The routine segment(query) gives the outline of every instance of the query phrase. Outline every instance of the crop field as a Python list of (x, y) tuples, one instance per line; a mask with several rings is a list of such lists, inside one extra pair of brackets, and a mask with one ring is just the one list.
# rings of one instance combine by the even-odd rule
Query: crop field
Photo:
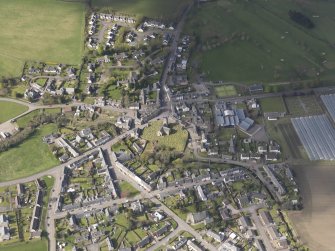
[(32, 136), (19, 145), (7, 151), (0, 153), (0, 182), (19, 178), (28, 176), (42, 171), (57, 165), (59, 162), (55, 157), (50, 150), (48, 145), (42, 142), (42, 137), (56, 131), (57, 127), (53, 124), (43, 126)]
[(271, 138), (277, 141), (281, 146), (283, 150), (285, 157), (290, 157), (296, 159), (307, 159), (308, 157), (300, 140), (292, 124), (288, 118), (283, 118), (276, 121), (266, 121), (266, 128), (267, 132)]
[(237, 94), (236, 88), (232, 85), (221, 85), (223, 86), (218, 86), (214, 88), (214, 93), (215, 91), (216, 96), (221, 97), (225, 97), (238, 95)]
[(85, 4), (80, 3), (50, 0), (13, 0), (9, 1), (1, 1), (0, 16), (0, 76), (18, 76), (21, 74), (23, 67), (25, 61), (41, 61), (53, 63), (76, 64), (80, 63), (83, 51)]
[(284, 102), (282, 97), (272, 97), (270, 98), (266, 98), (260, 99), (260, 105), (263, 112), (285, 112), (286, 110)]
[[(200, 42), (199, 50), (192, 57), (193, 65), (196, 65), (201, 73), (206, 73), (207, 79), (251, 83), (255, 81), (276, 82), (311, 79), (315, 79), (316, 74), (320, 72), (320, 79), (334, 76), (335, 60), (335, 53), (329, 45), (334, 41), (335, 34), (331, 31), (335, 24), (335, 20), (331, 18), (335, 10), (335, 1), (296, 1), (284, 0), (280, 1), (272, 0), (267, 1), (259, 0), (252, 1), (236, 0), (218, 0), (203, 5), (199, 8), (195, 8), (189, 17), (184, 30), (188, 34), (196, 34)], [(312, 19), (315, 24), (315, 28), (309, 30), (291, 21), (287, 13), (291, 9), (300, 11)]]
[(285, 97), (284, 100), (288, 109), (288, 112), (291, 116), (296, 117), (311, 115), (319, 115), (323, 113), (323, 111), (316, 98), (314, 95), (310, 95), (306, 96)]
[(2, 123), (11, 119), (23, 113), (28, 110), (28, 107), (17, 103), (5, 101), (0, 101), (0, 123)]
[(103, 7), (120, 12), (127, 13), (138, 16), (139, 17), (144, 16), (153, 18), (157, 18), (172, 21), (179, 16), (187, 4), (193, 2), (190, 0), (167, 0), (169, 1), (163, 0), (93, 0), (91, 4), (95, 7)]
[[(145, 128), (143, 132), (142, 138), (151, 142), (151, 143), (156, 142), (161, 145), (175, 149), (176, 151), (183, 152), (186, 146), (186, 145), (188, 138), (188, 134), (187, 130), (183, 129), (182, 129), (180, 125), (173, 126), (172, 129), (172, 134), (166, 136), (162, 136), (158, 137), (157, 133), (162, 125), (162, 121), (157, 121), (150, 124), (149, 127)], [(150, 147), (150, 144), (148, 144), (147, 147)]]

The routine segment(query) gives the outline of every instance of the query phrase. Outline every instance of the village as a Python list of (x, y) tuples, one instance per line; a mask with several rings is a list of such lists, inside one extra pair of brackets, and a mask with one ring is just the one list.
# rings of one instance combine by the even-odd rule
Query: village
[[(172, 24), (149, 18), (138, 19), (124, 14), (93, 12), (86, 16), (85, 39), (85, 55), (80, 66), (39, 62), (26, 62), (19, 84), (25, 90), (15, 94), (18, 99), (29, 104), (29, 111), (8, 121), (10, 130), (1, 130), (1, 143), (17, 137), (28, 126), (38, 131), (41, 126), (55, 125), (38, 139), (46, 154), (56, 162), (46, 173), (54, 177), (52, 184), (45, 181), (49, 176), (32, 173), (33, 181), (0, 187), (0, 245), (36, 239), (49, 238), (49, 251), (73, 250), (211, 250), (228, 251), (251, 250), (305, 250), (288, 217), (288, 212), (303, 209), (303, 202), (293, 169), (287, 160), (301, 153), (301, 148), (297, 149), (282, 138), (289, 138), (289, 121), (304, 115), (312, 116), (319, 113), (319, 93), (303, 93), (298, 104), (296, 100), (297, 93), (288, 95), (266, 93), (261, 83), (241, 87), (229, 83), (204, 81), (190, 78), (190, 59), (196, 38), (190, 34), (180, 33), (177, 22)], [(332, 97), (324, 97), (330, 114)], [(313, 147), (309, 147), (310, 155), (316, 157)], [(298, 109), (299, 105), (304, 107), (303, 115)], [(297, 131), (304, 126), (297, 123)]]

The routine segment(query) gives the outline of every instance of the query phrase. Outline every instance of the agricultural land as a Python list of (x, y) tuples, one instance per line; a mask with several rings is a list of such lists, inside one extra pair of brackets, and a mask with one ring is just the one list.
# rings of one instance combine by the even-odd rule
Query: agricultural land
[[(285, 0), (281, 1), (242, 1), (220, 0), (206, 3), (199, 8), (195, 8), (189, 17), (186, 25), (185, 32), (196, 36), (199, 42), (197, 52), (193, 54), (193, 66), (206, 75), (209, 80), (218, 80), (251, 83), (255, 81), (274, 82), (312, 80), (318, 78), (329, 78), (334, 70), (335, 54), (330, 45), (334, 40), (334, 34), (326, 32), (334, 22), (331, 18), (335, 5), (332, 1), (307, 1), (301, 2)], [(288, 13), (289, 9), (300, 10), (315, 21), (315, 28), (309, 30), (302, 27), (290, 20)]]

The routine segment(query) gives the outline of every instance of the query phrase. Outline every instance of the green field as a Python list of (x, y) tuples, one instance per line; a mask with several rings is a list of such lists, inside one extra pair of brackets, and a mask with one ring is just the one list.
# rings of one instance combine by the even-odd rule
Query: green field
[(131, 0), (92, 0), (92, 5), (95, 7), (107, 7), (113, 10), (124, 13), (128, 13), (139, 17), (143, 16), (162, 19), (171, 20), (171, 21), (178, 17), (187, 4), (193, 2), (190, 0)]
[(6, 181), (28, 176), (42, 171), (57, 165), (59, 163), (50, 150), (47, 144), (42, 142), (42, 137), (46, 135), (56, 131), (57, 129), (56, 125), (52, 124), (42, 126), (32, 137), (31, 137), (18, 146), (13, 148), (0, 154), (0, 182)]
[(218, 86), (214, 88), (214, 93), (215, 91), (216, 96), (221, 97), (233, 96), (237, 95), (237, 93), (236, 88), (232, 85), (221, 85), (223, 86)]
[(119, 184), (121, 196), (121, 198), (129, 197), (133, 197), (139, 194), (139, 191), (132, 186), (129, 182), (125, 181), (121, 181)]
[(282, 118), (276, 121), (271, 121), (265, 120), (265, 124), (267, 132), (270, 138), (273, 139), (280, 144), (282, 151), (283, 156), (288, 158), (292, 158), (296, 160), (299, 159), (309, 159), (300, 140), (289, 118)]
[(11, 245), (6, 246), (6, 245), (0, 247), (1, 251), (23, 251), (21, 250), (28, 251), (44, 251), (48, 250), (47, 240), (33, 240), (32, 241), (26, 242), (18, 243)]
[(0, 101), (0, 123), (2, 123), (11, 119), (23, 113), (28, 110), (28, 107), (14, 102), (2, 101)]
[[(163, 122), (161, 121), (155, 121), (150, 124), (149, 127), (145, 128), (143, 132), (142, 138), (151, 142), (158, 142), (158, 144), (175, 149), (177, 151), (183, 152), (186, 146), (186, 145), (188, 138), (188, 134), (187, 130), (181, 128), (181, 126), (179, 125), (172, 127), (172, 134), (165, 136), (157, 137), (157, 133), (161, 127)], [(152, 147), (152, 145), (148, 144), (147, 147)]]
[(42, 109), (44, 110), (38, 109), (40, 110), (34, 110), (23, 116), (17, 119), (16, 122), (19, 127), (19, 128), (23, 128), (27, 126), (29, 123), (29, 122), (33, 120), (35, 116), (45, 113), (46, 114), (54, 114), (59, 113), (61, 112), (61, 108), (49, 108), (47, 109)]
[(266, 98), (260, 99), (260, 104), (263, 112), (286, 112), (286, 110), (284, 102), (282, 97), (272, 97), (270, 98)]
[[(198, 51), (192, 55), (193, 65), (199, 66), (199, 72), (205, 73), (210, 80), (236, 81), (250, 83), (254, 81), (277, 82), (310, 79), (315, 79), (318, 71), (321, 78), (327, 79), (334, 75), (335, 61), (335, 53), (330, 44), (334, 43), (335, 34), (331, 31), (335, 24), (333, 17), (335, 9), (335, 1), (310, 1), (270, 0), (266, 1), (262, 0), (247, 1), (241, 0), (218, 0), (203, 5), (199, 8), (195, 8), (189, 17), (185, 27), (185, 33), (194, 34), (200, 44)], [(291, 21), (288, 15), (290, 9), (299, 10), (311, 18), (315, 24), (315, 28), (310, 31)], [(317, 19), (312, 16), (319, 16)]]
[(32, 60), (37, 61), (72, 64), (79, 64), (83, 53), (85, 3), (80, 3), (50, 0), (18, 0), (2, 1), (0, 11), (0, 76), (18, 76), (21, 74), (24, 62)]
[(285, 97), (284, 100), (288, 109), (289, 114), (292, 116), (297, 117), (304, 116), (319, 115), (323, 113), (323, 111), (316, 98), (314, 95), (308, 95), (304, 96), (299, 96)]

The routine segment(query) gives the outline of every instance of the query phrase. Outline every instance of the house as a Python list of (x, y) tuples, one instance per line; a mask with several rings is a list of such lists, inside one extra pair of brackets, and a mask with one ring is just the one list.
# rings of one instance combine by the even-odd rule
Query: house
[(71, 146), (66, 140), (60, 137), (56, 139), (55, 142), (58, 146), (68, 150), (71, 154), (74, 157), (78, 157), (79, 155), (79, 154), (76, 150), (76, 149)]
[(228, 208), (224, 207), (220, 208), (219, 211), (220, 215), (223, 220), (227, 220), (231, 219), (230, 210)]
[(163, 125), (159, 130), (157, 133), (157, 136), (160, 136), (158, 137), (163, 136), (170, 135), (171, 129), (168, 127)]
[(286, 112), (264, 112), (264, 117), (271, 121), (272, 120), (278, 120), (279, 118), (283, 118), (286, 114)]
[(10, 239), (10, 235), (9, 228), (4, 226), (0, 226), (0, 242), (2, 242)]
[(280, 238), (281, 236), (281, 235), (278, 231), (278, 230), (275, 226), (271, 226), (267, 228), (266, 231), (272, 241)]
[(129, 85), (133, 85), (137, 83), (138, 79), (139, 76), (137, 72), (133, 71), (131, 71), (128, 76), (128, 81)]
[(223, 243), (223, 244), (219, 246), (218, 251), (240, 251), (241, 249), (233, 244), (234, 243), (228, 242), (227, 242)]
[(250, 218), (247, 216), (243, 216), (238, 219), (238, 223), (241, 227), (241, 228), (245, 230), (246, 229), (249, 227), (252, 227), (252, 224)]
[(139, 248), (143, 248), (151, 242), (151, 237), (149, 236), (147, 236), (145, 237), (135, 245)]
[(95, 78), (94, 74), (89, 73), (87, 77), (87, 83), (90, 84), (94, 83), (95, 82)]
[(36, 100), (40, 98), (41, 97), (41, 93), (38, 91), (32, 88), (28, 89), (27, 89), (24, 94), (24, 97), (27, 99)]
[(271, 143), (273, 144), (270, 144), (269, 148), (269, 152), (272, 153), (279, 153), (277, 154), (281, 153), (280, 149), (280, 145), (275, 143)]
[(251, 153), (250, 156), (251, 161), (252, 160), (256, 160), (256, 161), (261, 159), (261, 155), (258, 153)]
[(76, 70), (72, 67), (70, 67), (66, 70), (68, 77), (73, 78), (77, 77), (76, 76), (75, 73), (76, 75)]
[(7, 216), (3, 214), (1, 214), (0, 217), (0, 226), (7, 226), (8, 227), (9, 222)]
[(110, 238), (108, 237), (107, 236), (106, 240), (108, 251), (110, 251), (114, 250), (114, 246)]
[(142, 203), (138, 200), (139, 201), (135, 201), (131, 203), (131, 207), (130, 207), (133, 212), (138, 213), (142, 213), (144, 209), (144, 207)]
[(73, 227), (77, 225), (77, 219), (75, 215), (71, 215), (69, 220), (69, 224), (72, 228)]
[(166, 33), (167, 34), (164, 34), (163, 38), (163, 42), (161, 43), (165, 46), (167, 46), (169, 43), (171, 38), (170, 34)]
[(48, 66), (46, 67), (45, 67), (43, 71), (45, 72), (43, 73), (56, 74), (60, 74), (60, 70), (59, 67)]
[(258, 239), (255, 239), (255, 243), (254, 244), (256, 248), (260, 251), (266, 251), (266, 249), (264, 245), (262, 240)]
[(162, 220), (166, 217), (164, 215), (157, 211), (156, 210), (153, 214), (154, 220), (155, 221), (157, 222)]
[(88, 63), (87, 68), (88, 72), (90, 73), (94, 72), (95, 68), (95, 64), (91, 63)]
[(69, 155), (65, 153), (66, 154), (64, 154), (58, 158), (60, 162), (64, 163), (70, 159)]
[(240, 156), (240, 160), (243, 161), (250, 160), (250, 154), (248, 153), (241, 153)]
[(143, 148), (135, 142), (132, 144), (132, 146), (135, 150), (137, 153), (141, 154), (143, 152)]
[(270, 166), (265, 165), (264, 167), (263, 165), (263, 168), (266, 174), (267, 174), (274, 186), (277, 190), (280, 195), (284, 195), (286, 192), (285, 188), (283, 187), (276, 177), (273, 172), (269, 167)]
[(222, 235), (215, 232), (211, 230), (208, 230), (206, 233), (207, 236), (214, 239), (216, 241), (220, 243), (222, 242), (223, 238), (223, 236)]
[(272, 217), (269, 212), (270, 211), (262, 211), (259, 213), (259, 217), (263, 225), (269, 225), (274, 224), (274, 221)]
[(145, 31), (145, 27), (142, 23), (139, 27), (138, 25), (137, 31), (140, 32), (144, 32)]
[(251, 201), (248, 195), (245, 195), (238, 197), (237, 200), (239, 204), (240, 208), (243, 208), (249, 205), (250, 205)]
[(140, 110), (140, 104), (137, 102), (130, 104), (128, 108), (132, 110)]
[(263, 86), (262, 84), (254, 84), (250, 86), (249, 85), (249, 90), (250, 94), (262, 93), (264, 91)]
[(121, 129), (130, 130), (132, 128), (133, 124), (133, 119), (131, 117), (125, 116), (121, 116), (123, 117), (118, 117), (117, 122), (116, 121), (115, 126)]
[(210, 218), (207, 212), (208, 211), (201, 211), (203, 212), (189, 213), (187, 216), (187, 222), (193, 224), (197, 224), (201, 222), (208, 223), (213, 219), (211, 218)]
[(257, 147), (257, 151), (260, 155), (261, 154), (267, 153), (267, 146), (266, 145), (262, 145)]
[(82, 130), (79, 132), (80, 137), (85, 138), (90, 140), (94, 140), (95, 138), (93, 134), (92, 133), (91, 129), (90, 128), (86, 128)]
[(202, 187), (200, 185), (196, 187), (197, 193), (199, 198), (203, 201), (207, 201), (207, 198), (203, 191)]
[(203, 249), (201, 248), (191, 240), (188, 240), (187, 242), (187, 246), (190, 251), (203, 251)]
[(172, 247), (173, 250), (178, 250), (182, 248), (187, 242), (187, 238), (186, 238), (182, 236), (181, 235), (178, 239), (178, 241), (174, 242), (174, 245)]
[(271, 152), (270, 152), (266, 154), (265, 157), (266, 161), (278, 161), (278, 157), (277, 153)]
[(161, 228), (154, 232), (153, 234), (155, 237), (159, 237), (163, 235), (169, 230), (170, 224), (168, 223), (166, 224)]

